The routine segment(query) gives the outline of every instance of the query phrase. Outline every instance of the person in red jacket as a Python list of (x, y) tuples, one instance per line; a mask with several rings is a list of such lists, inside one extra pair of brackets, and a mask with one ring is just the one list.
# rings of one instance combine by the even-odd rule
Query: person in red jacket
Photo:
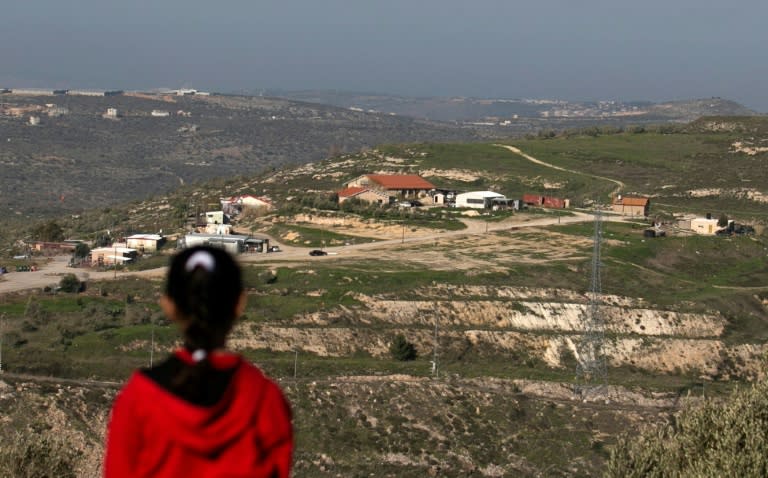
[(281, 390), (257, 368), (238, 355), (224, 350), (227, 335), (245, 307), (246, 301), (239, 267), (227, 252), (209, 247), (197, 247), (183, 250), (172, 261), (160, 305), (166, 315), (179, 325), (184, 337), (184, 346), (159, 365), (134, 372), (115, 400), (108, 425), (104, 469), (104, 478), (132, 477), (258, 477), (281, 478), (289, 476), (292, 462), (293, 440), (290, 408)]

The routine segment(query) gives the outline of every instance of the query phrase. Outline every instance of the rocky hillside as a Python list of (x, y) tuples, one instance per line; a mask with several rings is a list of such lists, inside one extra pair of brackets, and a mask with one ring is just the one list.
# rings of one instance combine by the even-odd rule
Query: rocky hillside
[[(255, 97), (194, 96), (190, 97), (149, 96), (76, 97), (71, 96), (27, 97), (5, 94), (0, 97), (0, 136), (3, 146), (0, 150), (0, 198), (6, 215), (54, 215), (113, 205), (164, 193), (184, 184), (258, 173), (289, 164), (301, 164), (390, 142), (443, 141), (474, 141), (479, 136), (471, 130), (449, 125), (381, 114), (373, 114), (286, 100)], [(106, 116), (107, 108), (116, 108), (117, 116)], [(38, 125), (29, 124), (32, 116), (40, 120)]]
[[(438, 380), (402, 376), (361, 376), (311, 380), (283, 380), (281, 384), (292, 405), (296, 438), (294, 477), (376, 476), (380, 477), (469, 476), (488, 477), (521, 476), (594, 476), (602, 466), (615, 435), (621, 431), (660, 421), (681, 404), (674, 395), (645, 395), (618, 388), (609, 389), (610, 405), (575, 394), (570, 387), (535, 381), (449, 378)], [(0, 383), (0, 402), (5, 410), (0, 461), (8, 470), (24, 456), (30, 471), (35, 466), (65, 466), (66, 473), (85, 478), (99, 477), (108, 409), (119, 386), (115, 384), (45, 380), (5, 375)]]

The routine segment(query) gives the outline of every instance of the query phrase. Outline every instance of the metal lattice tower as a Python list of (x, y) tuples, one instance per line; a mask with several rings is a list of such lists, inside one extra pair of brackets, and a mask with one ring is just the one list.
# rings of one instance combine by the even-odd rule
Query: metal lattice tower
[(577, 347), (577, 365), (576, 369), (577, 383), (576, 391), (581, 394), (602, 395), (607, 387), (607, 370), (604, 352), (604, 320), (600, 310), (602, 293), (601, 278), (601, 258), (602, 224), (601, 212), (596, 209), (595, 214), (591, 282), (588, 305), (583, 318), (583, 336)]

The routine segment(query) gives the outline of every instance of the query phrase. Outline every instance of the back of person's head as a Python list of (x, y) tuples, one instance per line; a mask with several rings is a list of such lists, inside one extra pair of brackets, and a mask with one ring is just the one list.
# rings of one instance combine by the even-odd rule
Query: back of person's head
[(230, 254), (223, 250), (206, 246), (188, 248), (175, 256), (171, 263), (165, 287), (165, 294), (175, 305), (182, 321), (186, 324), (183, 329), (186, 347), (193, 351), (198, 350), (210, 351), (224, 346), (226, 338), (236, 319), (237, 309), (243, 290), (241, 270)]

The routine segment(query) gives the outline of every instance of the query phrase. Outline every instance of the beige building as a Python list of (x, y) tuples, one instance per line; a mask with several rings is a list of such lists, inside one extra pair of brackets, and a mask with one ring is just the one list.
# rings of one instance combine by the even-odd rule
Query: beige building
[(157, 234), (137, 234), (126, 238), (126, 244), (127, 248), (134, 249), (142, 253), (155, 253), (164, 241), (163, 237)]
[(691, 220), (691, 230), (699, 234), (706, 235), (715, 235), (718, 230), (722, 228), (718, 226), (718, 219), (710, 218), (696, 218)]
[(404, 175), (393, 175), (367, 174), (349, 181), (343, 185), (345, 189), (360, 188), (385, 192), (391, 196), (397, 196), (407, 198), (423, 197), (437, 188), (433, 184), (419, 176), (414, 174)]
[(90, 250), (91, 266), (108, 266), (117, 264), (121, 265), (129, 263), (136, 259), (138, 255), (138, 251), (134, 249), (125, 247), (106, 247)]
[(645, 217), (649, 215), (649, 210), (650, 202), (649, 198), (643, 197), (618, 196), (612, 203), (612, 211), (628, 216), (641, 216)]
[(338, 200), (340, 204), (349, 199), (353, 198), (365, 202), (373, 204), (388, 205), (391, 201), (391, 197), (386, 193), (378, 190), (361, 187), (349, 187), (338, 192)]

